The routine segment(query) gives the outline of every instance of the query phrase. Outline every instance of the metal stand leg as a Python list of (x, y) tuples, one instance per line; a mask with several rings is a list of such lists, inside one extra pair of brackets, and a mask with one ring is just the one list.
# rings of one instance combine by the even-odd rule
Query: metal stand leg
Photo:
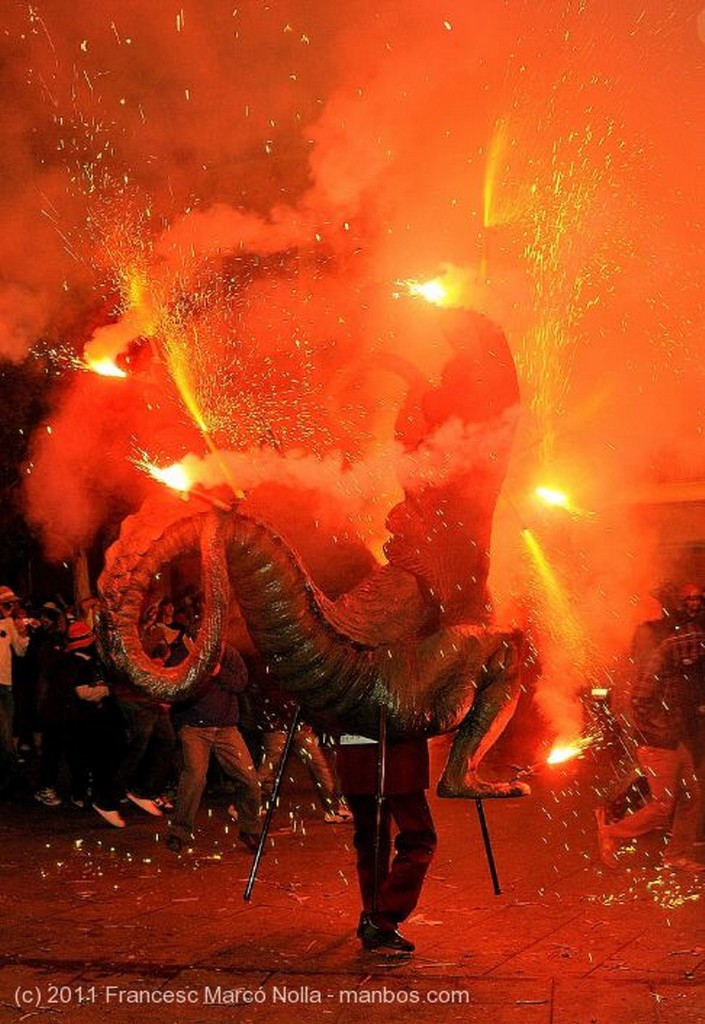
[(482, 799), (476, 798), (475, 802), (481, 829), (485, 851), (494, 891), (494, 895), (500, 895), (502, 891), (500, 885), (497, 872), (488, 828), (485, 817), (483, 803)]
[(374, 865), (372, 911), (377, 911), (380, 870), (382, 815), (384, 796), (386, 750), (386, 725), (387, 709), (386, 704), (381, 704), (380, 709), (377, 767), (376, 790), (375, 794), (376, 808)]
[(249, 901), (255, 883), (258, 870), (274, 812), (277, 804), (286, 765), (300, 717), (300, 708), (297, 706), (294, 712), (278, 767), (271, 795), (268, 801), (264, 821), (260, 832), (257, 849), (255, 852), (247, 883), (243, 895), (244, 901)]

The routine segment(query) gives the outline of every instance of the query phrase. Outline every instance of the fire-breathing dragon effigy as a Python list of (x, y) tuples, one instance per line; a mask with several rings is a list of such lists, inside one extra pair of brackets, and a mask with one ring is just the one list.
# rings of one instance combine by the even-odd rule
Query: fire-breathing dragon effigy
[[(506, 471), (518, 407), (518, 387), (513, 361), (504, 334), (483, 316), (459, 311), (443, 311), (454, 353), (436, 386), (411, 389), (397, 420), (397, 437), (408, 451), (448, 426), (465, 438), (465, 459), (444, 479), (404, 485), (404, 498), (388, 515), (387, 565), (375, 567), (367, 577), (334, 601), (323, 592), (306, 565), (305, 552), (292, 550), (276, 526), (276, 514), (260, 518), (257, 502), (248, 498), (227, 509), (207, 508), (198, 513), (177, 500), (148, 501), (139, 513), (124, 522), (119, 540), (109, 549), (99, 585), (103, 606), (99, 633), (104, 654), (140, 688), (169, 701), (191, 693), (218, 660), (231, 602), (235, 601), (266, 672), (298, 701), (305, 719), (328, 732), (350, 731), (374, 738), (378, 734), (381, 706), (386, 706), (388, 739), (456, 732), (438, 788), (441, 797), (507, 797), (529, 792), (524, 782), (489, 782), (479, 778), (479, 764), (510, 718), (519, 696), (522, 634), (489, 625), (490, 606), (486, 587), (492, 517)], [(200, 552), (204, 609), (197, 638), (185, 661), (170, 669), (153, 662), (143, 648), (137, 623), (156, 573), (173, 560)]]

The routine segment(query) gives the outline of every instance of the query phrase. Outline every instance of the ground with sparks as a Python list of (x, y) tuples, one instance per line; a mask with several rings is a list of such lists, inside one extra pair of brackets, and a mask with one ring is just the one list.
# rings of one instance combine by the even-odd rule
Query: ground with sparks
[[(3, 943), (0, 964), (0, 1021), (21, 1021), (37, 1014), (46, 1022), (139, 1021), (179, 1022), (270, 1021), (391, 1021), (412, 1010), (417, 1021), (476, 1021), (491, 1013), (495, 1023), (562, 1024), (669, 1022), (700, 1024), (705, 1017), (705, 931), (702, 902), (705, 884), (658, 869), (658, 841), (625, 851), (619, 870), (604, 869), (599, 862), (593, 825), (595, 766), (587, 760), (554, 767), (535, 781), (534, 796), (524, 801), (485, 802), (503, 893), (493, 896), (473, 805), (432, 798), (440, 846), (419, 907), (405, 929), (419, 950), (411, 961), (391, 966), (360, 951), (353, 935), (358, 910), (349, 825), (325, 825), (298, 777), (289, 782), (250, 904), (242, 898), (251, 858), (237, 843), (225, 813), (227, 797), (209, 798), (211, 813), (202, 815), (203, 832), (193, 852), (178, 858), (163, 847), (164, 825), (128, 807), (129, 828), (113, 831), (87, 812), (41, 808), (19, 800), (2, 806)], [(434, 748), (434, 762), (442, 762), (441, 742)]]

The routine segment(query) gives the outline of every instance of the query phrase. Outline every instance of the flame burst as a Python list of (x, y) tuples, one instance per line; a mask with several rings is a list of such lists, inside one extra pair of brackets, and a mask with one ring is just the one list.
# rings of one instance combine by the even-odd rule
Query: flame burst
[(546, 764), (553, 765), (563, 763), (582, 755), (587, 748), (591, 745), (593, 741), (592, 737), (584, 737), (570, 743), (554, 745), (546, 760)]
[(99, 375), (114, 378), (127, 378), (127, 373), (123, 370), (108, 356), (95, 358), (87, 357), (85, 361), (80, 364), (84, 368)]
[(194, 484), (185, 467), (178, 462), (166, 467), (160, 467), (150, 461), (145, 457), (134, 460), (135, 465), (152, 477), (172, 489), (182, 493), (188, 492)]
[[(196, 314), (198, 302), (192, 297), (186, 299), (193, 271), (186, 263), (180, 264), (171, 277), (163, 272), (151, 274), (144, 263), (121, 255), (120, 245), (116, 245), (113, 254), (122, 301), (122, 316), (118, 322), (99, 329), (86, 346), (85, 357), (92, 367), (114, 368), (119, 376), (127, 376), (113, 363), (117, 354), (124, 352), (131, 341), (138, 337), (147, 338), (156, 358), (164, 364), (184, 406), (208, 448), (220, 462), (223, 475), (235, 496), (239, 498), (243, 496), (222, 460), (208, 420), (205, 396), (200, 393), (199, 382), (211, 381), (213, 374), (204, 371), (204, 355), (197, 343)], [(189, 490), (190, 482), (182, 468), (176, 467), (161, 470), (147, 462), (143, 466), (149, 474), (180, 491)], [(221, 392), (210, 383), (210, 390), (220, 397)], [(151, 250), (145, 243), (143, 255)]]
[(497, 208), (496, 193), (499, 182), (501, 178), (500, 169), (506, 164), (508, 148), (510, 141), (509, 123), (507, 118), (499, 118), (494, 125), (488, 149), (483, 189), (483, 225), (485, 229), (495, 226), (504, 219), (509, 219), (506, 211), (500, 213)]
[(544, 675), (555, 679), (556, 685), (542, 687), (542, 697), (553, 720), (564, 735), (579, 732), (582, 726), (582, 708), (576, 698), (588, 675), (589, 667), (596, 663), (596, 655), (584, 625), (578, 618), (569, 590), (563, 585), (538, 539), (530, 529), (523, 528), (521, 535), (530, 557), (536, 580), (534, 590), (542, 624), (542, 635), (547, 653), (544, 664)]
[(437, 278), (425, 282), (421, 282), (410, 280), (406, 282), (407, 287), (410, 294), (420, 296), (430, 303), (442, 306), (446, 303), (448, 296), (447, 291), (441, 279)]
[(404, 286), (408, 294), (420, 297), (431, 304), (446, 308), (467, 308), (472, 304), (473, 298), (471, 294), (471, 273), (467, 270), (453, 265), (445, 265), (443, 273), (432, 279), (425, 281), (420, 281), (416, 279), (407, 279), (397, 282)]
[(559, 508), (570, 514), (574, 518), (578, 518), (593, 517), (595, 513), (579, 507), (572, 502), (567, 493), (559, 489), (548, 487), (540, 486), (534, 489), (534, 494), (542, 504), (554, 508)]
[(535, 489), (536, 496), (545, 504), (556, 507), (568, 509), (570, 505), (568, 497), (563, 491), (551, 488), (540, 486)]
[(560, 637), (563, 643), (569, 647), (573, 662), (580, 673), (584, 674), (586, 669), (587, 647), (585, 634), (575, 615), (567, 593), (560, 582), (535, 534), (526, 527), (521, 533), (542, 586), (545, 600), (548, 623), (552, 634)]

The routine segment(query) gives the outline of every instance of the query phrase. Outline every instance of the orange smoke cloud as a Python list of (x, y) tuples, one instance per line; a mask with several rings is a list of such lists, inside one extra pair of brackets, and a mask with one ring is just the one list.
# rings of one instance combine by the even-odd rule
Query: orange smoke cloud
[[(436, 384), (451, 349), (423, 299), (392, 297), (401, 280), (430, 281), (457, 267), (464, 300), (497, 316), (508, 335), (521, 378), (522, 412), (514, 459), (493, 537), (493, 586), (499, 608), (546, 606), (519, 529), (528, 519), (582, 629), (598, 650), (591, 671), (611, 671), (656, 576), (678, 569), (654, 554), (662, 526), (629, 510), (630, 497), (639, 487), (702, 479), (702, 264), (703, 142), (699, 121), (705, 50), (697, 32), (701, 3), (681, 3), (677, 19), (663, 3), (630, 0), (608, 7), (547, 2), (538, 9), (450, 0), (440, 14), (436, 0), (318, 5), (292, 0), (266, 6), (182, 3), (178, 20), (158, 6), (126, 0), (112, 17), (100, 3), (54, 1), (39, 8), (12, 4), (2, 41), (2, 83), (14, 101), (0, 111), (8, 168), (0, 205), (4, 242), (0, 260), (0, 353), (18, 361), (40, 334), (55, 341), (89, 341), (88, 355), (117, 359), (136, 338), (149, 338), (153, 357), (139, 381), (98, 382), (82, 373), (55, 411), (51, 439), (37, 435), (27, 489), (28, 510), (53, 556), (90, 541), (107, 513), (139, 499), (146, 485), (129, 461), (136, 443), (163, 465), (206, 450), (193, 410), (245, 480), (276, 473), (293, 480), (324, 477), (327, 493), (347, 474), (352, 493), (377, 493), (368, 515), (377, 522), (414, 475), (448, 473), (493, 438), (446, 433), (404, 460), (394, 445), (395, 413), (417, 383)], [(539, 513), (524, 499), (543, 480), (557, 480), (592, 517), (568, 522)], [(572, 691), (562, 690), (562, 642), (543, 628), (544, 660), (557, 667), (548, 709), (573, 708)], [(133, 268), (140, 268), (140, 290), (128, 287)]]

